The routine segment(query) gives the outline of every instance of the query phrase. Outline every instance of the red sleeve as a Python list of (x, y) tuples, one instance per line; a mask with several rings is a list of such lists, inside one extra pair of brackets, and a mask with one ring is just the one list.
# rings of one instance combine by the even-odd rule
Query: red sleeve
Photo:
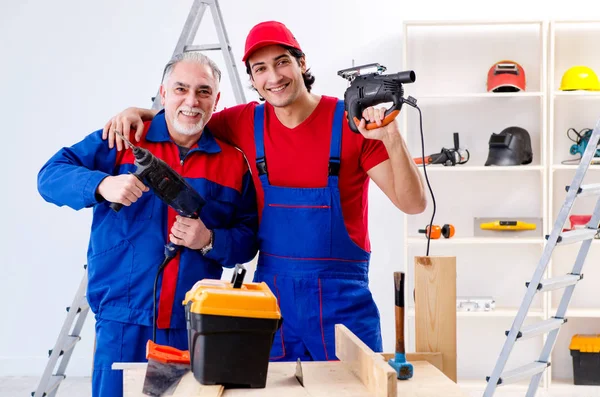
[(226, 108), (219, 112), (213, 113), (213, 114), (207, 126), (214, 136), (225, 141), (234, 146), (238, 147), (241, 145), (240, 140), (240, 134), (244, 132), (244, 128), (240, 128), (240, 123), (247, 122), (247, 120), (253, 121), (253, 111), (256, 103), (248, 103), (250, 104), (238, 105), (230, 108)]
[(362, 148), (359, 161), (362, 169), (367, 172), (372, 168), (390, 158), (383, 143), (383, 142), (379, 140), (367, 139), (360, 135), (362, 142)]

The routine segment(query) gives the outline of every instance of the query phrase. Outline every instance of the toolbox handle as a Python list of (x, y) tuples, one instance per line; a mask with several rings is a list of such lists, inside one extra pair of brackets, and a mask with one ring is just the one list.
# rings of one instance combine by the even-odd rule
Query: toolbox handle
[(241, 264), (237, 264), (234, 269), (234, 271), (231, 282), (233, 284), (233, 288), (241, 288), (246, 272), (246, 271), (245, 267)]

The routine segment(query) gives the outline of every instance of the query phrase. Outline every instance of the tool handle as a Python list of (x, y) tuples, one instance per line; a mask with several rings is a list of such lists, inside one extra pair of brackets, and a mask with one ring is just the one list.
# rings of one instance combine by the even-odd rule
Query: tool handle
[(233, 284), (233, 288), (241, 288), (243, 284), (244, 279), (246, 272), (246, 270), (243, 264), (236, 264), (232, 278), (231, 283)]
[[(385, 126), (392, 122), (396, 118), (400, 111), (402, 105), (402, 101), (399, 101), (399, 104), (394, 103), (394, 105), (388, 109), (387, 109), (385, 113), (384, 118), (381, 123), (381, 125), (377, 125), (377, 123), (367, 123), (365, 127), (367, 130), (371, 130)], [(358, 130), (358, 126), (360, 123), (360, 119), (355, 116), (350, 120), (349, 118), (349, 123), (351, 130), (355, 132), (359, 132)]]
[(404, 288), (405, 272), (394, 272), (395, 300), (395, 308), (396, 342), (396, 353), (405, 353), (404, 328)]
[(179, 251), (182, 247), (171, 242), (169, 242), (169, 243), (165, 245), (164, 250), (165, 258), (174, 258)]
[(153, 359), (165, 363), (190, 364), (190, 355), (189, 351), (180, 350), (170, 346), (160, 345), (155, 343), (151, 340), (148, 340), (146, 348), (146, 355), (147, 359)]
[[(423, 159), (422, 157), (418, 157), (413, 159), (415, 163), (415, 164), (419, 165), (423, 164)], [(433, 160), (432, 157), (433, 156), (426, 156), (425, 159), (425, 164), (431, 164)]]
[[(425, 157), (426, 164), (444, 164), (449, 161), (453, 161), (451, 160), (453, 159), (448, 157), (448, 152), (444, 152), (440, 153), (436, 153)], [(422, 157), (417, 157), (419, 158), (414, 158), (415, 164), (419, 165), (424, 163), (423, 162)]]
[[(118, 203), (114, 203), (114, 202), (109, 205), (109, 206), (113, 211), (118, 212), (122, 209), (123, 205), (124, 204)], [(129, 174), (131, 174), (135, 176), (143, 183), (144, 183), (141, 175), (137, 174), (137, 169), (135, 173), (129, 172)]]
[[(174, 243), (169, 241), (164, 247), (164, 252), (165, 258), (170, 258), (170, 259), (174, 258), (177, 254), (182, 248), (182, 246), (174, 244)], [(186, 214), (182, 214), (182, 216), (186, 216), (191, 219), (197, 219), (198, 217), (196, 213), (195, 213), (190, 216)]]
[[(404, 90), (401, 83), (408, 82), (413, 82), (415, 77), (413, 71), (407, 71), (391, 75), (367, 75), (357, 77), (346, 91), (344, 97), (346, 116), (350, 128), (354, 133), (359, 133), (358, 126), (360, 123), (364, 109), (381, 104), (391, 102), (392, 106), (386, 110), (382, 122), (382, 126), (386, 126), (394, 120), (399, 113), (405, 99), (403, 98)], [(370, 130), (381, 127), (374, 123), (367, 123), (365, 129)]]

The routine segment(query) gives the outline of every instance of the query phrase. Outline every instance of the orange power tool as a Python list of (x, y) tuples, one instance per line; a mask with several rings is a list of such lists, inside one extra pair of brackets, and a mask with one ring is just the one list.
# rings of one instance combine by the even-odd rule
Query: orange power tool
[(432, 225), (430, 229), (428, 224), (425, 229), (419, 229), (419, 233), (425, 234), (432, 239), (438, 239), (442, 236), (446, 238), (450, 238), (454, 236), (455, 232), (454, 226), (450, 224), (445, 224), (441, 227), (438, 225)]
[[(440, 152), (425, 157), (425, 165), (434, 164), (442, 164), (445, 166), (453, 166), (459, 164), (464, 164), (470, 159), (470, 154), (468, 150), (459, 148), (459, 132), (453, 133), (454, 139), (454, 148), (446, 149), (448, 148), (442, 148)], [(413, 159), (417, 165), (423, 164), (423, 157), (418, 157)]]
[[(387, 67), (374, 63), (345, 69), (338, 71), (338, 75), (351, 82), (344, 95), (344, 100), (347, 120), (352, 131), (359, 134), (358, 126), (360, 122), (364, 109), (384, 103), (393, 102), (392, 106), (386, 110), (382, 126), (388, 125), (399, 113), (403, 103), (406, 102), (413, 107), (417, 101), (410, 96), (405, 100), (402, 83), (414, 83), (416, 79), (415, 71), (410, 70), (393, 74), (383, 75)], [(366, 130), (380, 128), (376, 123), (367, 123)]]

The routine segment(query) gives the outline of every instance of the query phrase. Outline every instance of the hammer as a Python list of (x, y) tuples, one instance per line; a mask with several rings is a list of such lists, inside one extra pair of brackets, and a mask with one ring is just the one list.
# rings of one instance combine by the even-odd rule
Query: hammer
[(413, 365), (407, 362), (405, 354), (404, 329), (404, 284), (405, 272), (394, 272), (395, 296), (395, 312), (396, 334), (396, 340), (395, 357), (387, 362), (394, 368), (397, 373), (397, 379), (404, 380), (410, 379), (413, 375)]

